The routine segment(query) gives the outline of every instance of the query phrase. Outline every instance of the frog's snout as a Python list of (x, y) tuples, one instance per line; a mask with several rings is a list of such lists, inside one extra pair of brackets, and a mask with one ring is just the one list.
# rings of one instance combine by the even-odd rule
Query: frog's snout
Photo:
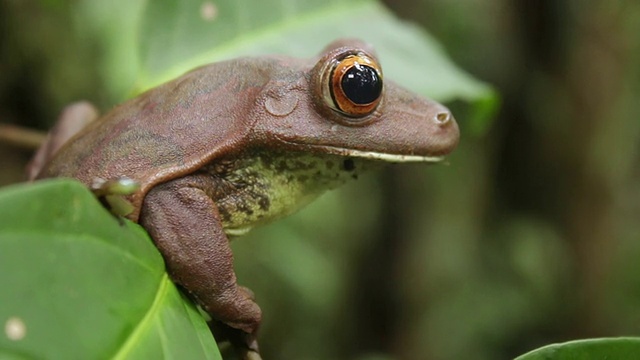
[(423, 118), (428, 129), (424, 132), (429, 135), (424, 139), (426, 142), (423, 147), (427, 153), (441, 155), (449, 154), (457, 145), (459, 140), (459, 129), (456, 121), (453, 115), (449, 109), (443, 105), (431, 102), (430, 105), (431, 109), (425, 114)]

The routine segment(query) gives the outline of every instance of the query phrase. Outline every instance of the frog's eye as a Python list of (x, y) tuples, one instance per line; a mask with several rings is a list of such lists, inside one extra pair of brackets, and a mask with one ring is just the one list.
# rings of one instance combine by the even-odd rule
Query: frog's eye
[(381, 68), (372, 58), (362, 52), (355, 54), (348, 54), (341, 58), (334, 60), (329, 69), (329, 74), (325, 77), (323, 89), (325, 93), (325, 101), (334, 109), (350, 117), (362, 117), (372, 113), (380, 102), (383, 88), (383, 82)]

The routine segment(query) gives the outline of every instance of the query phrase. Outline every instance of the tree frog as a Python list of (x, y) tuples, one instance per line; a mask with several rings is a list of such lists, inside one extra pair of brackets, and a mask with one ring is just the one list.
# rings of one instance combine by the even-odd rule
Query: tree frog
[(102, 117), (87, 103), (79, 103), (66, 110), (35, 157), (29, 170), (30, 178), (69, 177), (81, 181), (102, 197), (110, 197), (113, 211), (143, 225), (163, 256), (169, 275), (213, 318), (238, 332), (247, 358), (259, 358), (256, 334), (261, 321), (261, 311), (249, 290), (236, 284), (229, 239), (259, 225), (290, 214), (325, 191), (336, 187), (381, 163), (417, 162), (436, 163), (453, 150), (458, 143), (459, 129), (450, 111), (438, 103), (415, 94), (384, 78), (381, 67), (372, 48), (359, 40), (339, 40), (330, 44), (314, 59), (301, 59), (279, 56), (245, 57), (202, 66), (119, 105)]

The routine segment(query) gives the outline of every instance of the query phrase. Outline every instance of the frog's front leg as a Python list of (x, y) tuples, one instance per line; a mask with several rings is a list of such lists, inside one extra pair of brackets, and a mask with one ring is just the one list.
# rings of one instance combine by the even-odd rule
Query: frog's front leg
[(217, 208), (208, 194), (214, 186), (211, 178), (205, 175), (192, 175), (157, 186), (147, 194), (142, 209), (140, 223), (150, 234), (163, 256), (169, 273), (175, 282), (185, 288), (206, 311), (222, 323), (246, 333), (243, 341), (253, 354), (249, 355), (245, 354), (245, 358), (259, 358), (255, 336), (261, 320), (261, 311), (249, 292), (238, 286), (233, 268), (233, 257), (227, 236), (224, 232)]

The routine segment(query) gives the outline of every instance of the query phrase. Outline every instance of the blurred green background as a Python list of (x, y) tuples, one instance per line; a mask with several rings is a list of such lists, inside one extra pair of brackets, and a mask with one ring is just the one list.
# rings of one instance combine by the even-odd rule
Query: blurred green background
[[(240, 283), (254, 289), (265, 316), (260, 341), (265, 359), (507, 359), (548, 343), (578, 338), (640, 334), (640, 26), (640, 5), (637, 1), (521, 0), (386, 0), (386, 5), (399, 17), (417, 23), (437, 38), (456, 65), (495, 87), (502, 100), (501, 108), (486, 132), (469, 118), (478, 115), (478, 107), (459, 100), (448, 103), (462, 126), (462, 143), (445, 165), (427, 167), (418, 165), (394, 166), (330, 193), (290, 219), (256, 230), (233, 244)], [(103, 49), (68, 24), (76, 1), (0, 1), (0, 121), (46, 130), (65, 103), (86, 98), (108, 110), (115, 96), (106, 89), (102, 69)], [(0, 144), (0, 184), (23, 181), (23, 168), (32, 152)], [(421, 58), (411, 59), (419, 67)]]

